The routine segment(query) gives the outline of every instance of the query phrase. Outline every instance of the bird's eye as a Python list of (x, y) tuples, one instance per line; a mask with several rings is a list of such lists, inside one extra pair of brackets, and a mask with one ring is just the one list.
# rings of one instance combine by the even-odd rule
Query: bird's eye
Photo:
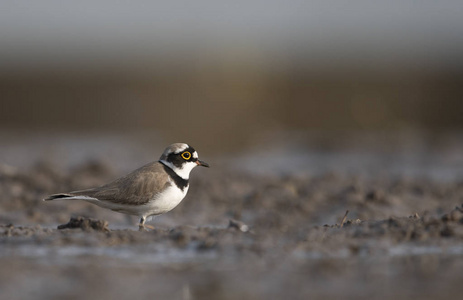
[(182, 158), (186, 159), (184, 160), (189, 160), (191, 157), (191, 153), (187, 151), (186, 151), (181, 154)]

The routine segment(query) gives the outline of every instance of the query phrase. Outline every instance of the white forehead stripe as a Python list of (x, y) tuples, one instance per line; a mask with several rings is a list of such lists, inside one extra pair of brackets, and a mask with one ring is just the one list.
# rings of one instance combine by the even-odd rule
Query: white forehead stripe
[(197, 159), (198, 157), (198, 155), (196, 151), (193, 153), (193, 158)]
[(189, 146), (186, 144), (178, 144), (177, 149), (173, 152), (176, 154), (180, 153), (186, 150)]

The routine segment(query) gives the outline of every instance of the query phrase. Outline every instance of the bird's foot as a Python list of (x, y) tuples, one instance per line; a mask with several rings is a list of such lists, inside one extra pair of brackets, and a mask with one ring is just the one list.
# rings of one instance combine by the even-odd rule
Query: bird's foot
[(154, 230), (155, 229), (154, 226), (149, 225), (145, 224), (139, 224), (139, 230), (140, 232), (147, 231), (148, 231), (148, 229)]

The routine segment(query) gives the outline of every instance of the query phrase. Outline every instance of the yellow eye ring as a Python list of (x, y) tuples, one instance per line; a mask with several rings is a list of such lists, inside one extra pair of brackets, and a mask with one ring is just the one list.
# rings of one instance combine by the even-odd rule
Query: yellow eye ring
[(181, 154), (182, 158), (186, 159), (184, 160), (189, 160), (191, 157), (191, 153), (187, 151), (186, 151)]

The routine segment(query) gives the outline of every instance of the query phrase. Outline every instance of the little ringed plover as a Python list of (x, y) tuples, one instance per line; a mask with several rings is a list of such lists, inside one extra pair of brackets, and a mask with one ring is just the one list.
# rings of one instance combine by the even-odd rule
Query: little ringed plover
[(107, 209), (126, 214), (133, 215), (140, 217), (139, 229), (142, 230), (146, 227), (150, 227), (144, 223), (150, 217), (166, 213), (176, 207), (183, 199), (187, 193), (189, 186), (189, 175), (192, 169), (197, 166), (209, 167), (208, 164), (198, 159), (198, 154), (194, 148), (184, 143), (176, 143), (167, 147), (161, 156), (159, 160), (148, 164), (122, 177), (102, 186), (90, 189), (57, 194), (51, 195), (42, 200), (47, 201), (59, 199), (66, 200), (83, 200)]

